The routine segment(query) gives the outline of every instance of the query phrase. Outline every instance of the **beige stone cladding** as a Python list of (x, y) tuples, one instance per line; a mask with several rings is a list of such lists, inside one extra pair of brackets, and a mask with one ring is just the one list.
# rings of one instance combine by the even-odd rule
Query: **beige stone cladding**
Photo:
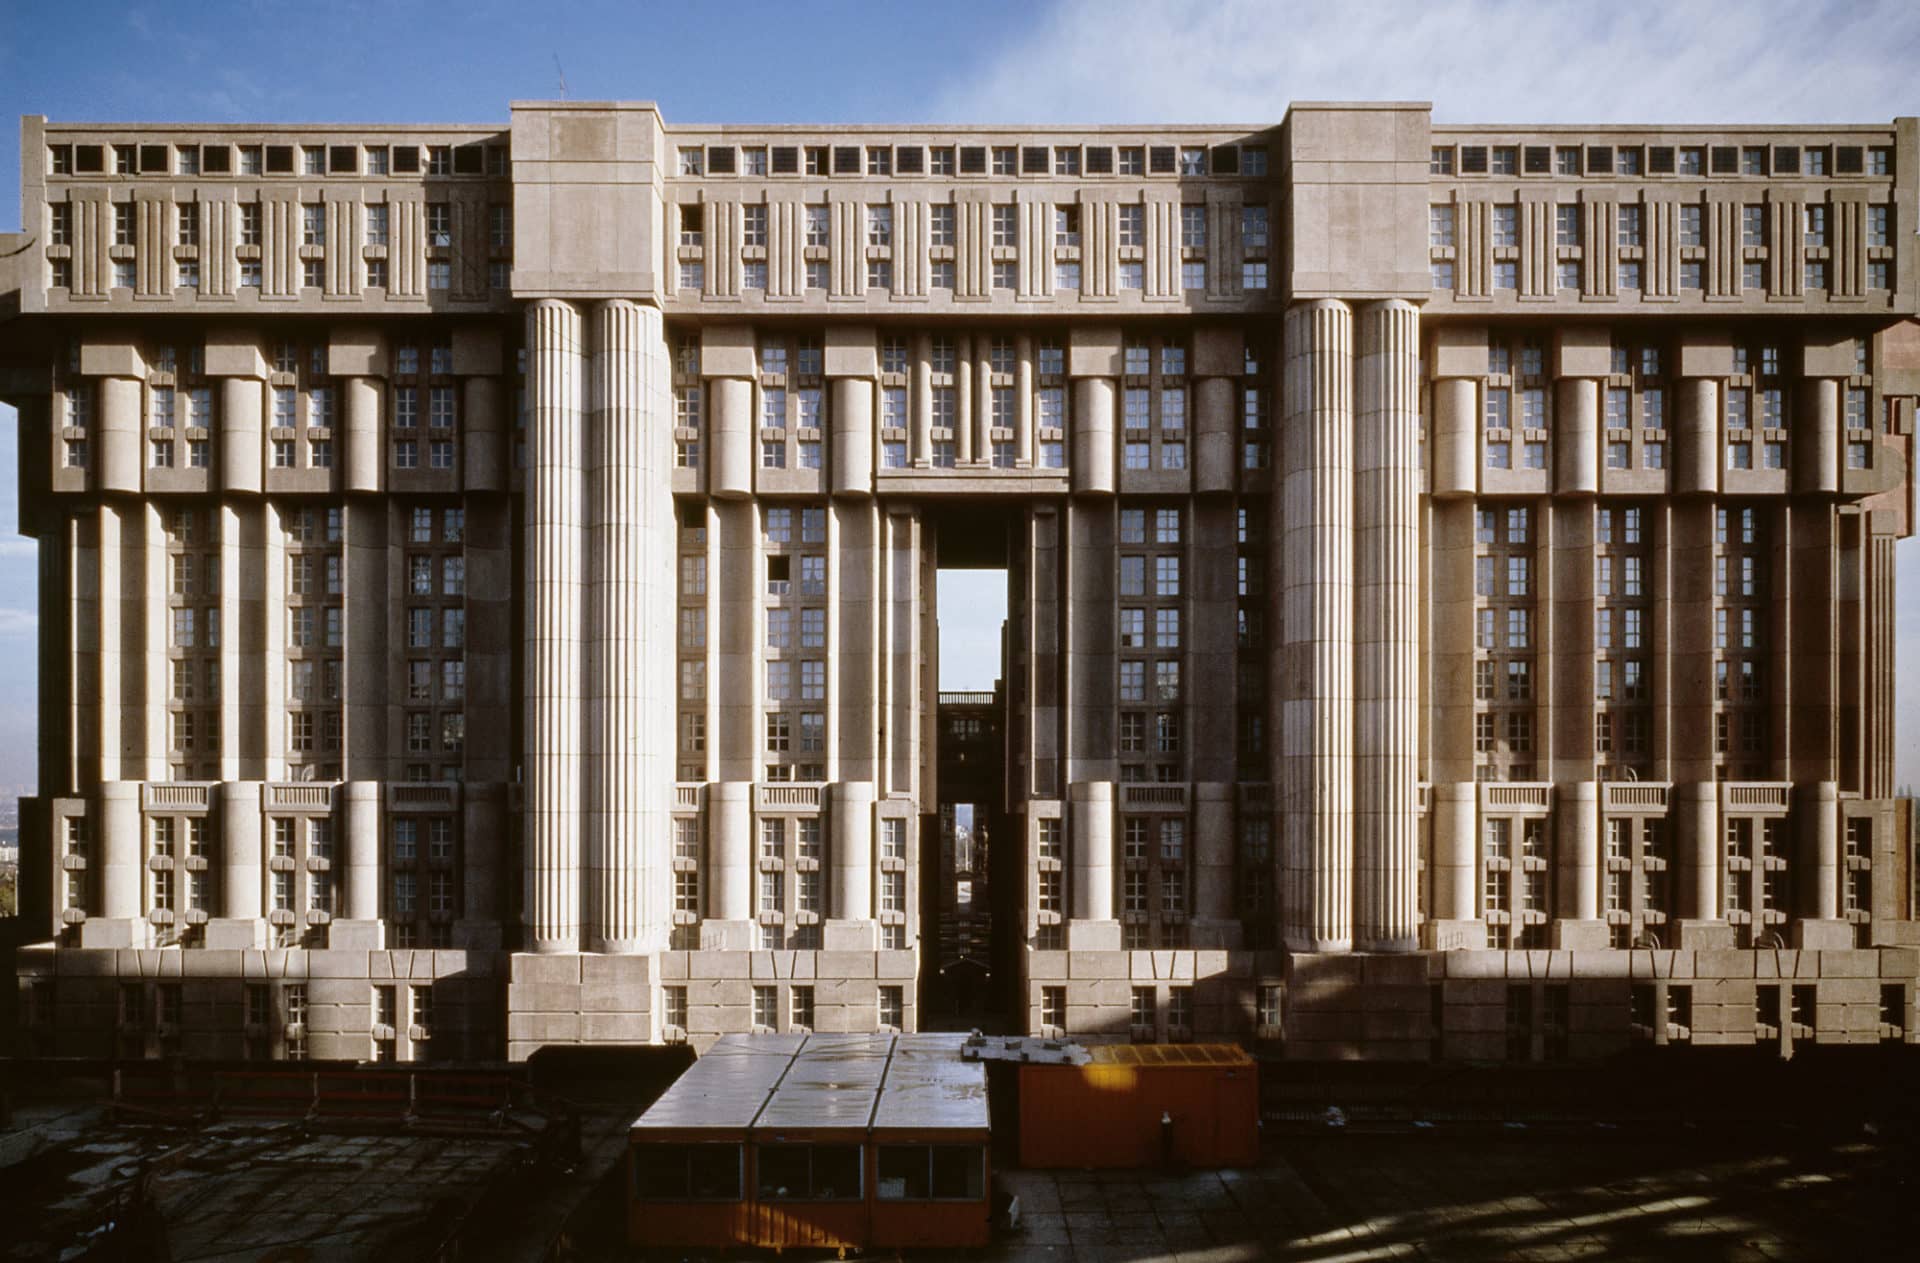
[(504, 127), (23, 124), (23, 233), (0, 236), (0, 396), (19, 410), (23, 531), (39, 555), (40, 769), (22, 812), (21, 1048), (63, 1055), (382, 1059), (526, 1057), (545, 1044), (695, 1043), (733, 1032), (910, 1030), (939, 1019), (937, 875), (920, 858), (940, 815), (938, 583), (946, 565), (1005, 565), (1005, 789), (993, 932), (1017, 944), (1010, 1024), (1090, 1040), (1238, 1039), (1289, 1059), (1587, 1059), (1634, 1045), (1912, 1042), (1920, 947), (1912, 805), (1894, 796), (1893, 545), (1912, 533), (1920, 126), (1436, 127), (1424, 103), (1295, 103), (1277, 125), (1081, 128), (678, 125), (650, 102), (522, 102)]

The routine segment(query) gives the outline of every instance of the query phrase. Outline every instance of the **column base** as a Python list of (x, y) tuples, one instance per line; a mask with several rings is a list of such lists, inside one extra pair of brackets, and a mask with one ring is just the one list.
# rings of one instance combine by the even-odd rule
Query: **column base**
[(1551, 943), (1554, 949), (1583, 951), (1608, 949), (1611, 945), (1610, 928), (1606, 922), (1598, 919), (1589, 920), (1561, 919), (1552, 924)]
[(1069, 920), (1066, 925), (1067, 947), (1069, 951), (1118, 951), (1122, 949), (1122, 927), (1119, 921)]
[(501, 925), (495, 921), (461, 920), (454, 923), (452, 940), (456, 949), (478, 952), (500, 951), (503, 945), (503, 935)]
[(1422, 926), (1422, 939), (1425, 949), (1434, 951), (1485, 950), (1488, 945), (1485, 921), (1475, 920), (1430, 920)]
[(1737, 944), (1733, 927), (1725, 921), (1683, 919), (1672, 923), (1672, 941), (1664, 946), (1685, 950), (1733, 950)]
[(255, 950), (265, 948), (270, 940), (266, 922), (261, 919), (212, 918), (206, 923), (205, 946), (211, 950)]
[(616, 939), (594, 938), (589, 940), (586, 949), (587, 954), (610, 956), (647, 956), (666, 949), (665, 940), (655, 941), (648, 939)]
[(1353, 941), (1350, 936), (1335, 938), (1301, 937), (1284, 937), (1285, 947), (1289, 953), (1300, 955), (1322, 955), (1350, 953), (1353, 949)]
[(384, 923), (377, 920), (337, 919), (328, 924), (328, 950), (343, 951), (384, 951)]
[(1856, 930), (1851, 922), (1835, 919), (1801, 919), (1792, 923), (1789, 941), (1796, 950), (1852, 950), (1857, 946)]
[(749, 920), (705, 920), (699, 924), (699, 951), (745, 951), (754, 949), (756, 945), (756, 924)]
[(824, 923), (822, 941), (823, 951), (872, 952), (878, 950), (879, 931), (877, 922), (870, 920), (847, 920), (829, 919)]
[(80, 947), (87, 949), (108, 949), (141, 948), (149, 946), (152, 940), (151, 926), (140, 918), (89, 918), (81, 924)]
[(1205, 950), (1238, 950), (1243, 946), (1244, 927), (1242, 922), (1235, 920), (1196, 919), (1189, 923), (1189, 939), (1191, 948)]
[(1400, 936), (1375, 940), (1355, 940), (1353, 950), (1357, 952), (1379, 954), (1398, 954), (1418, 951), (1421, 946), (1417, 935)]

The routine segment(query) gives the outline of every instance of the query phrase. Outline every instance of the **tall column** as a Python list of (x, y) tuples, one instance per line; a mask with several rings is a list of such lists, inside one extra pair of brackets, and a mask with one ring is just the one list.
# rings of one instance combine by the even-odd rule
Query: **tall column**
[(749, 781), (718, 781), (709, 787), (708, 890), (707, 918), (701, 923), (702, 949), (743, 949), (752, 948), (753, 864), (753, 783)]
[(136, 781), (114, 781), (101, 784), (99, 827), (101, 874), (99, 886), (101, 921), (120, 924), (112, 927), (114, 942), (98, 941), (95, 946), (126, 946), (145, 945), (136, 927), (143, 911), (143, 832), (140, 806), (141, 784)]
[(580, 945), (579, 828), (582, 799), (579, 709), (582, 692), (583, 568), (581, 549), (583, 379), (581, 318), (572, 304), (550, 299), (531, 303), (527, 315), (530, 424), (526, 514), (526, 705), (525, 913), (528, 945), (537, 952), (576, 951)]
[(984, 460), (985, 452), (975, 452), (976, 423), (975, 410), (984, 406), (984, 400), (975, 397), (973, 363), (971, 355), (973, 340), (965, 335), (955, 338), (955, 360), (953, 377), (955, 400), (955, 411), (953, 422), (956, 458), (959, 465), (971, 464), (977, 457)]
[(1486, 948), (1485, 926), (1477, 899), (1477, 786), (1472, 782), (1443, 782), (1432, 785), (1431, 829), (1434, 873), (1431, 915), (1426, 930), (1429, 948), (1439, 950)]
[(910, 450), (910, 464), (916, 468), (930, 467), (932, 456), (932, 335), (923, 333), (915, 338), (912, 383)]
[(709, 427), (712, 468), (711, 493), (716, 496), (743, 497), (751, 494), (756, 450), (752, 381), (741, 378), (710, 378), (706, 384), (710, 400)]
[(1673, 786), (1678, 839), (1679, 881), (1679, 916), (1684, 926), (1685, 922), (1716, 922), (1721, 920), (1719, 904), (1719, 839), (1718, 786), (1711, 782), (1690, 782)]
[(1235, 405), (1235, 381), (1225, 377), (1204, 377), (1196, 383), (1194, 415), (1195, 446), (1194, 461), (1194, 490), (1198, 493), (1230, 493), (1235, 487), (1237, 421)]
[(975, 364), (976, 386), (974, 398), (974, 423), (976, 427), (975, 456), (981, 464), (990, 464), (993, 456), (992, 436), (993, 422), (993, 404), (991, 340), (984, 336), (975, 340)]
[(504, 840), (506, 786), (498, 781), (484, 784), (469, 782), (462, 786), (464, 820), (461, 918), (454, 925), (454, 947), (474, 951), (498, 951), (502, 941), (500, 898), (501, 862)]
[(1796, 492), (1836, 493), (1839, 489), (1840, 419), (1840, 382), (1832, 377), (1810, 377), (1803, 381), (1794, 426), (1793, 485)]
[[(344, 648), (345, 773), (351, 780), (371, 782), (400, 777), (401, 768), (389, 741), (389, 719), (397, 695), (392, 676), (396, 655), (389, 653), (388, 620), (382, 617), (356, 622)], [(344, 508), (347, 609), (354, 611), (386, 611), (390, 558), (399, 560), (389, 549), (389, 515), (394, 509), (386, 499), (351, 497)]]
[(378, 950), (384, 946), (379, 907), (382, 801), (381, 785), (374, 781), (350, 781), (341, 786), (344, 812), (340, 852), (335, 864), (344, 871), (339, 886), (341, 900), (339, 913), (329, 926), (328, 945), (331, 949)]
[(504, 389), (500, 377), (486, 374), (476, 374), (462, 378), (463, 468), (465, 489), (469, 492), (507, 490), (509, 465), (506, 449), (506, 422), (503, 405)]
[(1113, 381), (1106, 377), (1078, 377), (1073, 380), (1073, 409), (1070, 424), (1072, 486), (1075, 492), (1112, 494), (1116, 489), (1115, 390)]
[(827, 950), (874, 950), (876, 943), (873, 897), (873, 847), (875, 786), (872, 781), (839, 781), (829, 787), (831, 842), (831, 918), (826, 927)]
[(874, 781), (879, 773), (882, 692), (879, 659), (884, 650), (880, 636), (881, 596), (876, 505), (872, 499), (838, 501), (830, 507), (833, 591), (827, 612), (828, 660), (833, 692), (828, 714), (830, 777), (851, 781)]
[(1474, 495), (1477, 490), (1477, 389), (1474, 379), (1462, 377), (1436, 377), (1432, 384), (1433, 423), (1431, 448), (1432, 492), (1436, 497)]
[(1283, 922), (1286, 945), (1295, 952), (1345, 951), (1352, 943), (1353, 666), (1352, 517), (1352, 313), (1345, 303), (1314, 299), (1290, 307), (1285, 322), (1285, 418), (1277, 498), (1282, 506), (1281, 546), (1284, 552), (1283, 628), (1274, 680), (1279, 684), (1281, 720), (1279, 733), (1283, 872)]
[(261, 803), (262, 783), (255, 781), (227, 781), (217, 788), (220, 864), (220, 916), (209, 921), (205, 937), (208, 949), (240, 950), (263, 947), (265, 940)]
[(831, 486), (835, 495), (871, 494), (874, 476), (874, 382), (870, 372), (867, 376), (833, 378), (831, 388)]
[(1230, 782), (1199, 782), (1194, 785), (1193, 843), (1194, 859), (1194, 908), (1193, 941), (1194, 947), (1237, 949), (1241, 944), (1241, 924), (1235, 913), (1235, 840), (1234, 785)]
[[(163, 781), (169, 778), (168, 702), (170, 686), (168, 652), (171, 630), (167, 605), (168, 583), (168, 536), (159, 505), (149, 498), (142, 507), (138, 521), (143, 535), (137, 578), (140, 588), (138, 604), (130, 602), (125, 608), (127, 621), (139, 620), (140, 654), (136, 662), (130, 653), (122, 662), (133, 688), (129, 696), (129, 713), (123, 721), (123, 734), (139, 733), (141, 759), (128, 762), (122, 774), (150, 781)], [(205, 645), (214, 632), (204, 626), (197, 627), (196, 643)]]
[(1689, 377), (1681, 381), (1677, 400), (1674, 490), (1681, 493), (1712, 493), (1718, 490), (1719, 469), (1718, 384), (1713, 378)]
[(124, 517), (118, 503), (102, 500), (97, 509), (96, 544), (94, 555), (97, 599), (95, 603), (98, 667), (96, 695), (99, 776), (102, 781), (117, 781), (126, 775), (122, 734), (124, 703), (122, 695), (123, 658), (121, 622), (123, 614), (122, 530)]
[(1015, 339), (1016, 373), (1016, 463), (1021, 467), (1030, 467), (1034, 462), (1033, 353), (1033, 340), (1025, 335)]
[(1075, 924), (1069, 930), (1078, 930), (1080, 922), (1113, 922), (1113, 808), (1114, 786), (1109, 780), (1070, 783), (1072, 862), (1071, 918)]
[(1417, 808), (1419, 563), (1418, 374), (1418, 311), (1410, 303), (1396, 300), (1369, 305), (1362, 311), (1353, 453), (1355, 725), (1353, 767), (1353, 823), (1354, 941), (1365, 950), (1408, 951), (1417, 948), (1418, 896)]
[(1581, 950), (1605, 948), (1609, 943), (1608, 930), (1600, 918), (1600, 784), (1593, 780), (1582, 780), (1560, 785), (1556, 807), (1556, 861), (1560, 885), (1560, 902), (1553, 932), (1553, 945), (1557, 948)]
[(280, 503), (267, 499), (261, 513), (260, 584), (260, 648), (257, 667), (249, 667), (248, 675), (261, 682), (256, 704), (251, 698), (246, 708), (247, 720), (258, 731), (262, 756), (258, 774), (267, 782), (287, 778), (286, 672), (288, 637), (286, 618), (287, 590), (286, 531)]
[(98, 394), (97, 448), (100, 490), (111, 492), (137, 493), (141, 492), (145, 445), (143, 434), (142, 382), (133, 378), (116, 376), (101, 379)]
[[(260, 493), (263, 483), (263, 382), (259, 377), (234, 375), (221, 379), (221, 402), (217, 428), (219, 437), (219, 477), (222, 491)], [(250, 357), (257, 361), (257, 351)]]
[(1846, 949), (1855, 946), (1853, 925), (1840, 920), (1840, 838), (1839, 786), (1835, 781), (1824, 780), (1797, 786), (1794, 790), (1792, 823), (1798, 836), (1795, 861), (1800, 893), (1799, 919), (1794, 923), (1793, 946), (1803, 949)]
[(1554, 446), (1556, 455), (1555, 490), (1564, 493), (1593, 493), (1598, 491), (1599, 411), (1599, 388), (1597, 380), (1585, 377), (1562, 377), (1557, 380)]
[[(344, 486), (350, 492), (379, 492), (384, 487), (385, 446), (381, 423), (382, 384), (379, 379), (365, 376), (350, 376), (343, 381), (344, 407)], [(469, 447), (471, 443), (472, 417), (470, 409), (466, 417)]]
[(592, 315), (586, 545), (587, 600), (584, 863), (588, 946), (593, 950), (625, 952), (664, 949), (669, 928), (673, 727), (660, 719), (673, 713), (675, 524), (671, 499), (671, 404), (665, 384), (669, 367), (659, 311), (625, 300), (598, 303)]
[(763, 584), (762, 537), (758, 506), (749, 500), (714, 502), (710, 524), (709, 639), (713, 676), (708, 684), (711, 701), (708, 738), (711, 765), (718, 780), (752, 782), (759, 777), (764, 736), (762, 724), (763, 666), (760, 656), (760, 594)]

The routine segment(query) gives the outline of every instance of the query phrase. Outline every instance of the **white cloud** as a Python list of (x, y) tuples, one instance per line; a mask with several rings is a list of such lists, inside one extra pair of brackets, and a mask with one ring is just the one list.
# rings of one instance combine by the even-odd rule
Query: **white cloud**
[[(1244, 0), (1061, 0), (982, 63), (962, 68), (930, 97), (924, 115), (953, 122), (1277, 124), (1292, 100), (1427, 100), (1440, 123), (1877, 123), (1920, 111), (1920, 5), (1907, 0), (1817, 4), (1764, 0), (1735, 5), (1694, 0), (1628, 0), (1602, 5), (1543, 3), (1538, 0), (1359, 0), (1345, 5)], [(1920, 539), (1898, 548), (1898, 780), (1920, 785)]]
[(982, 66), (969, 67), (928, 104), (930, 117), (959, 121), (1096, 122), (1278, 122), (1290, 100), (1431, 100), (1441, 122), (1879, 122), (1920, 109), (1913, 68), (1920, 53), (1920, 5), (1890, 1), (1820, 5), (1767, 0), (1737, 6), (1668, 0), (1588, 6), (1454, 0), (1337, 5), (1249, 0), (1064, 0)]

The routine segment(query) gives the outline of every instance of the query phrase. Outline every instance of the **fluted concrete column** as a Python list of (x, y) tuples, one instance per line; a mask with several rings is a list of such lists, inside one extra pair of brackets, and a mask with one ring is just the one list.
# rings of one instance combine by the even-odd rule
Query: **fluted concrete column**
[(1692, 782), (1673, 786), (1673, 797), (1677, 828), (1680, 902), (1679, 914), (1686, 921), (1717, 921), (1721, 919), (1719, 903), (1719, 880), (1720, 876), (1718, 786), (1710, 782)]
[(710, 830), (708, 854), (708, 917), (716, 920), (745, 924), (751, 917), (753, 890), (753, 782), (725, 781), (712, 784), (709, 791)]
[(218, 787), (217, 805), (219, 834), (221, 916), (209, 921), (206, 933), (207, 948), (215, 950), (240, 950), (261, 947), (265, 941), (261, 804), (262, 784), (256, 781), (227, 781)]
[(830, 786), (832, 917), (846, 921), (865, 921), (873, 919), (873, 811), (875, 787), (872, 781), (842, 781)]
[(106, 377), (99, 380), (96, 442), (98, 453), (99, 486), (102, 491), (132, 493), (141, 492), (144, 461), (143, 385), (139, 380), (125, 377)]
[(1070, 910), (1073, 921), (1113, 921), (1113, 783), (1106, 781), (1083, 781), (1069, 784), (1072, 849), (1072, 885)]
[(1439, 378), (1432, 383), (1431, 488), (1434, 496), (1471, 496), (1477, 493), (1478, 466), (1477, 413), (1477, 386), (1471, 378)]
[(1237, 466), (1237, 419), (1235, 405), (1236, 382), (1223, 376), (1199, 379), (1195, 391), (1195, 417), (1194, 489), (1198, 493), (1224, 493), (1234, 491)]
[(740, 378), (713, 378), (706, 382), (709, 399), (709, 443), (712, 469), (710, 488), (714, 496), (741, 497), (751, 495), (756, 449), (754, 419), (753, 382)]
[(1794, 437), (1792, 464), (1794, 490), (1798, 492), (1837, 493), (1839, 486), (1840, 420), (1840, 382), (1833, 378), (1809, 378), (1802, 383), (1793, 429)]
[(379, 492), (383, 487), (385, 447), (381, 423), (382, 384), (378, 379), (362, 376), (350, 376), (343, 381), (343, 468), (345, 489), (354, 492)]
[(833, 493), (837, 495), (871, 494), (874, 476), (874, 382), (865, 377), (845, 377), (832, 380), (830, 425), (832, 433), (830, 477)]
[(1682, 380), (1678, 393), (1676, 422), (1674, 490), (1679, 493), (1712, 493), (1718, 491), (1720, 463), (1718, 382), (1710, 378), (1687, 378)]
[(578, 951), (581, 937), (580, 840), (582, 777), (580, 701), (583, 691), (582, 641), (584, 610), (581, 510), (584, 500), (582, 465), (584, 372), (581, 315), (570, 303), (541, 299), (527, 309), (527, 334), (530, 407), (526, 518), (526, 706), (525, 913), (528, 946), (539, 952)]
[(660, 312), (625, 300), (609, 300), (593, 308), (589, 388), (590, 412), (585, 481), (587, 496), (586, 555), (587, 592), (584, 864), (587, 943), (592, 950), (626, 952), (665, 948), (670, 924), (671, 795), (673, 791), (673, 664), (676, 545), (671, 489), (671, 402), (666, 386), (668, 365)]
[(1420, 622), (1418, 312), (1410, 303), (1396, 300), (1368, 305), (1361, 313), (1353, 455), (1354, 648), (1353, 825), (1354, 941), (1365, 951), (1411, 951), (1418, 946), (1417, 760), (1418, 756), (1418, 630)]
[(219, 463), (218, 472), (222, 491), (259, 494), (263, 484), (263, 384), (258, 378), (229, 375), (221, 380), (221, 409), (218, 419)]
[(1599, 414), (1597, 380), (1581, 377), (1562, 377), (1556, 383), (1556, 414), (1554, 420), (1554, 445), (1556, 456), (1556, 490), (1565, 493), (1595, 493), (1598, 488)]
[(1199, 782), (1194, 785), (1192, 853), (1194, 864), (1194, 947), (1238, 949), (1241, 941), (1241, 925), (1235, 909), (1236, 844), (1234, 802), (1235, 786), (1229, 782)]
[(462, 442), (465, 489), (469, 492), (506, 490), (508, 483), (502, 382), (497, 377), (476, 374), (463, 379), (462, 420)]
[(1427, 928), (1427, 947), (1441, 950), (1486, 947), (1485, 927), (1477, 897), (1478, 872), (1477, 851), (1477, 786), (1472, 782), (1444, 782), (1431, 785), (1430, 821), (1432, 830), (1433, 880), (1432, 912)]
[(1352, 945), (1353, 749), (1352, 313), (1344, 302), (1313, 299), (1290, 307), (1285, 320), (1285, 412), (1278, 494), (1283, 519), (1280, 545), (1284, 553), (1283, 628), (1274, 680), (1279, 682), (1281, 721), (1279, 732), (1283, 871), (1283, 924), (1287, 947), (1298, 952), (1345, 951)]
[(1112, 379), (1100, 377), (1084, 377), (1073, 380), (1073, 407), (1070, 422), (1072, 488), (1075, 492), (1112, 494), (1116, 486), (1115, 433), (1115, 389)]

